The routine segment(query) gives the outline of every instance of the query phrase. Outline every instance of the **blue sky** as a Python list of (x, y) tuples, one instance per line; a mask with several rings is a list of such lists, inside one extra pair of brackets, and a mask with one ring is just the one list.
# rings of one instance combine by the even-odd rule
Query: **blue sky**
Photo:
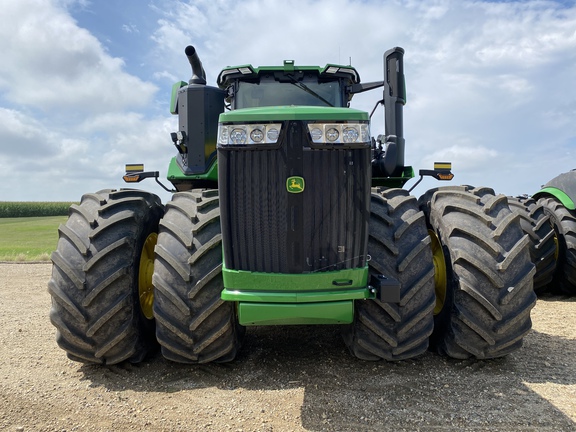
[[(418, 169), (431, 167), (434, 161), (453, 161), (454, 183), (487, 186), (507, 195), (534, 193), (551, 177), (576, 167), (576, 6), (574, 1), (516, 1), (416, 0), (398, 1), (344, 0), (198, 0), (194, 1), (154, 0), (93, 1), (81, 0), (0, 0), (0, 188), (0, 200), (78, 200), (83, 193), (126, 186), (121, 180), (125, 162), (141, 162), (165, 176), (170, 158), (175, 154), (168, 134), (177, 128), (176, 118), (169, 114), (170, 88), (175, 81), (189, 79), (191, 72), (183, 51), (187, 44), (196, 46), (212, 86), (221, 67), (237, 64), (276, 65), (289, 58), (302, 66), (352, 62), (364, 81), (382, 80), (382, 54), (390, 47), (401, 46), (406, 50), (405, 61), (408, 101), (404, 111), (407, 163)], [(369, 112), (382, 95), (378, 90), (355, 96), (353, 106)], [(372, 135), (383, 133), (383, 112), (378, 109), (373, 118)], [(427, 179), (413, 192), (416, 196), (439, 184)], [(139, 186), (169, 198), (152, 180)]]

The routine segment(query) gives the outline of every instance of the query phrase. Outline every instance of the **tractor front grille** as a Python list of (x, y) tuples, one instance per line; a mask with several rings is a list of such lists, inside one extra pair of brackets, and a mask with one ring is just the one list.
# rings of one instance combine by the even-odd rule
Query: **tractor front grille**
[[(304, 273), (364, 267), (366, 262), (370, 187), (370, 148), (310, 149), (307, 134), (301, 122), (291, 121), (283, 125), (289, 129), (283, 136), (280, 148), (270, 149), (219, 149), (219, 180), (222, 230), (225, 264), (228, 269), (275, 273)], [(305, 184), (303, 193), (288, 193), (287, 180), (291, 175), (304, 178)]]

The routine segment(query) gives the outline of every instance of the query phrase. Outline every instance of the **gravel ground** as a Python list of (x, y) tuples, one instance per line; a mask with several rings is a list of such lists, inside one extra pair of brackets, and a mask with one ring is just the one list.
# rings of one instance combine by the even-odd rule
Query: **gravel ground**
[(334, 326), (265, 327), (248, 329), (244, 346), (237, 360), (231, 364), (193, 366), (170, 363), (157, 355), (138, 365), (122, 364), (108, 368), (71, 362), (55, 343), (55, 330), (49, 321), (50, 298), (46, 287), (51, 271), (50, 264), (0, 264), (0, 291), (3, 305), (0, 326), (0, 430), (13, 431), (179, 431), (385, 431), (576, 431), (576, 299), (554, 297), (540, 298), (532, 314), (533, 328), (521, 350), (503, 359), (487, 361), (453, 360), (431, 353), (414, 360), (395, 363), (359, 361), (350, 356), (341, 341), (338, 328)]

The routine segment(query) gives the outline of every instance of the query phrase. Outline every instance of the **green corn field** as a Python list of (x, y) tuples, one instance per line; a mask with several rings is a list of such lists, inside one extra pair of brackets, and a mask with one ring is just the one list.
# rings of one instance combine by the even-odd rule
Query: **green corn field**
[(49, 261), (51, 252), (56, 249), (58, 238), (58, 226), (66, 222), (69, 207), (73, 202), (0, 202), (0, 261), (19, 262), (42, 261)]

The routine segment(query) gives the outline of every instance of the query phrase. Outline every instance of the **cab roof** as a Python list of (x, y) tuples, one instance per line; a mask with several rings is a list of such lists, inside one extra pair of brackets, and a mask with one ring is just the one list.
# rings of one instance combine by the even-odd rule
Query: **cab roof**
[(328, 64), (324, 67), (312, 66), (296, 66), (293, 60), (285, 60), (283, 66), (266, 66), (254, 67), (250, 64), (223, 68), (217, 79), (218, 86), (223, 89), (227, 88), (231, 82), (237, 79), (246, 80), (256, 80), (263, 75), (272, 73), (273, 74), (295, 75), (296, 77), (307, 72), (317, 74), (321, 80), (332, 80), (341, 78), (349, 80), (349, 84), (356, 84), (360, 82), (360, 78), (358, 73), (354, 67), (334, 64)]

